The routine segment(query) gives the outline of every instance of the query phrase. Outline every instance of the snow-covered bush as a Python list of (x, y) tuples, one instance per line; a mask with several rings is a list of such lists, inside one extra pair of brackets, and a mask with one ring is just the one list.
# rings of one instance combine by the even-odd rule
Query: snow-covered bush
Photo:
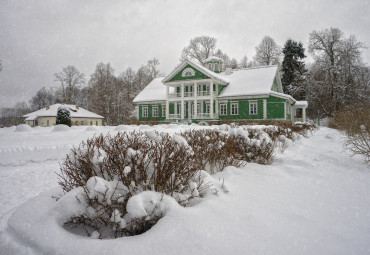
[(195, 155), (194, 159), (197, 165), (198, 169), (202, 169), (212, 174), (223, 170), (227, 166), (232, 166), (239, 167), (245, 164), (245, 162), (236, 158), (235, 153), (235, 141), (229, 137), (228, 133), (215, 130), (206, 129), (204, 130), (197, 130), (193, 129), (182, 132), (181, 134), (187, 141), (193, 150)]
[(115, 136), (107, 135), (98, 136), (81, 143), (79, 147), (72, 149), (62, 164), (58, 182), (65, 192), (69, 192), (83, 188), (83, 195), (78, 198), (79, 202), (86, 205), (82, 213), (71, 218), (67, 225), (84, 226), (91, 236), (92, 229), (98, 231), (101, 237), (115, 237), (125, 235), (139, 234), (150, 228), (164, 213), (160, 208), (159, 200), (153, 201), (153, 211), (142, 217), (136, 218), (135, 214), (129, 213), (129, 200), (134, 196), (148, 190), (171, 196), (181, 205), (185, 205), (193, 198), (199, 195), (200, 190), (204, 190), (205, 184), (199, 174), (193, 159), (194, 153), (184, 138), (178, 135), (161, 134), (149, 130), (145, 132), (119, 133)]
[(243, 160), (249, 162), (255, 162), (261, 164), (270, 164), (273, 159), (273, 154), (275, 150), (276, 146), (276, 142), (265, 132), (261, 129), (250, 129), (246, 126), (232, 129), (229, 133), (231, 137), (234, 141), (236, 154), (239, 160)]
[(58, 107), (56, 119), (56, 125), (61, 124), (67, 125), (67, 126), (71, 127), (71, 123), (70, 110), (67, 106), (63, 105), (59, 107)]
[(344, 143), (343, 148), (351, 153), (351, 155), (358, 155), (363, 157), (366, 162), (370, 162), (370, 104), (365, 104), (361, 107), (347, 107), (338, 112), (334, 117), (329, 120), (329, 127), (337, 129), (341, 131), (346, 134), (346, 139)]

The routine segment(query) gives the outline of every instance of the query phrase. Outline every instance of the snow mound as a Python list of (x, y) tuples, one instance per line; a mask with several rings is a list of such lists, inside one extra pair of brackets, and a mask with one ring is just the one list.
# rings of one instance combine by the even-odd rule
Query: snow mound
[(97, 131), (97, 128), (94, 126), (91, 126), (87, 127), (85, 131)]
[(15, 130), (15, 132), (33, 132), (32, 126), (31, 128), (29, 125), (23, 124), (21, 124), (17, 126)]
[(59, 124), (57, 125), (53, 128), (52, 132), (68, 132), (72, 129), (66, 125), (63, 124)]
[(139, 130), (146, 130), (152, 128), (148, 125), (140, 125), (139, 128)]
[(127, 125), (120, 125), (118, 126), (113, 130), (118, 131), (125, 131), (129, 130), (129, 126)]

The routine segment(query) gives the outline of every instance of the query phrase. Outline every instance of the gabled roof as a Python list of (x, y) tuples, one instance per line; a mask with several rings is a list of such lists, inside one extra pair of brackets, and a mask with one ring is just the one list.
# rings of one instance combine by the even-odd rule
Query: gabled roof
[(225, 87), (220, 94), (219, 97), (232, 97), (248, 95), (266, 95), (270, 93), (275, 77), (278, 71), (278, 66), (267, 66), (245, 69), (237, 70), (233, 70), (232, 74), (227, 75), (225, 72), (220, 73), (220, 76), (225, 77), (230, 81), (229, 86)]
[(80, 107), (77, 108), (76, 105), (62, 104), (56, 104), (49, 106), (48, 110), (46, 107), (31, 113), (29, 113), (23, 116), (27, 118), (24, 120), (34, 120), (39, 117), (55, 117), (57, 116), (57, 112), (59, 107), (62, 106), (68, 107), (70, 110), (70, 115), (73, 119), (73, 117), (84, 118), (104, 118), (104, 117), (84, 109)]
[(212, 78), (218, 81), (222, 84), (226, 85), (230, 82), (229, 81), (226, 77), (223, 77), (216, 73), (199, 64), (196, 63), (189, 60), (185, 60), (185, 61), (181, 63), (168, 75), (164, 78), (163, 83), (168, 82), (179, 72), (187, 65), (189, 65), (193, 67), (207, 76)]
[[(135, 98), (133, 101), (135, 103), (141, 102), (160, 101), (165, 101), (166, 99), (166, 86), (164, 86), (162, 82), (165, 77), (159, 77), (152, 80)], [(172, 92), (173, 88), (170, 87), (170, 93)]]

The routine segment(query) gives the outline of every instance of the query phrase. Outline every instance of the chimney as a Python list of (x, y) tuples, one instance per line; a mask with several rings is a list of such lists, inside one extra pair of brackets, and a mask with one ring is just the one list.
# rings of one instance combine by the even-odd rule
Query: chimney
[(46, 110), (49, 110), (50, 108), (50, 106), (46, 106)]
[(77, 111), (79, 108), (79, 106), (77, 104), (76, 107)]
[(232, 73), (232, 69), (230, 68), (226, 68), (225, 73), (227, 75), (231, 75)]

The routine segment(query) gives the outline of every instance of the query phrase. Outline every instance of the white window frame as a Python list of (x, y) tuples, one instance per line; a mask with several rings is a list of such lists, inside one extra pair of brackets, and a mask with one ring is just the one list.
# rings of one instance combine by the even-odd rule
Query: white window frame
[(142, 106), (142, 117), (148, 117), (148, 106)]
[[(227, 103), (223, 103), (221, 104), (220, 105), (220, 115), (222, 116), (226, 116), (227, 114)], [(225, 109), (224, 108), (224, 113), (223, 110), (223, 105)]]
[(159, 117), (159, 111), (158, 106), (152, 106), (152, 117)]
[[(230, 106), (231, 110), (230, 115), (239, 115), (239, 112), (238, 107), (239, 109), (238, 104), (238, 102), (232, 102), (231, 104), (230, 102)], [(235, 112), (236, 109), (236, 114)]]
[[(258, 105), (257, 101), (250, 101), (249, 104), (249, 115), (258, 115)], [(253, 107), (251, 106), (255, 105), (255, 108)], [(255, 112), (253, 110), (255, 109)]]
[(162, 105), (162, 117), (166, 117), (166, 105)]

